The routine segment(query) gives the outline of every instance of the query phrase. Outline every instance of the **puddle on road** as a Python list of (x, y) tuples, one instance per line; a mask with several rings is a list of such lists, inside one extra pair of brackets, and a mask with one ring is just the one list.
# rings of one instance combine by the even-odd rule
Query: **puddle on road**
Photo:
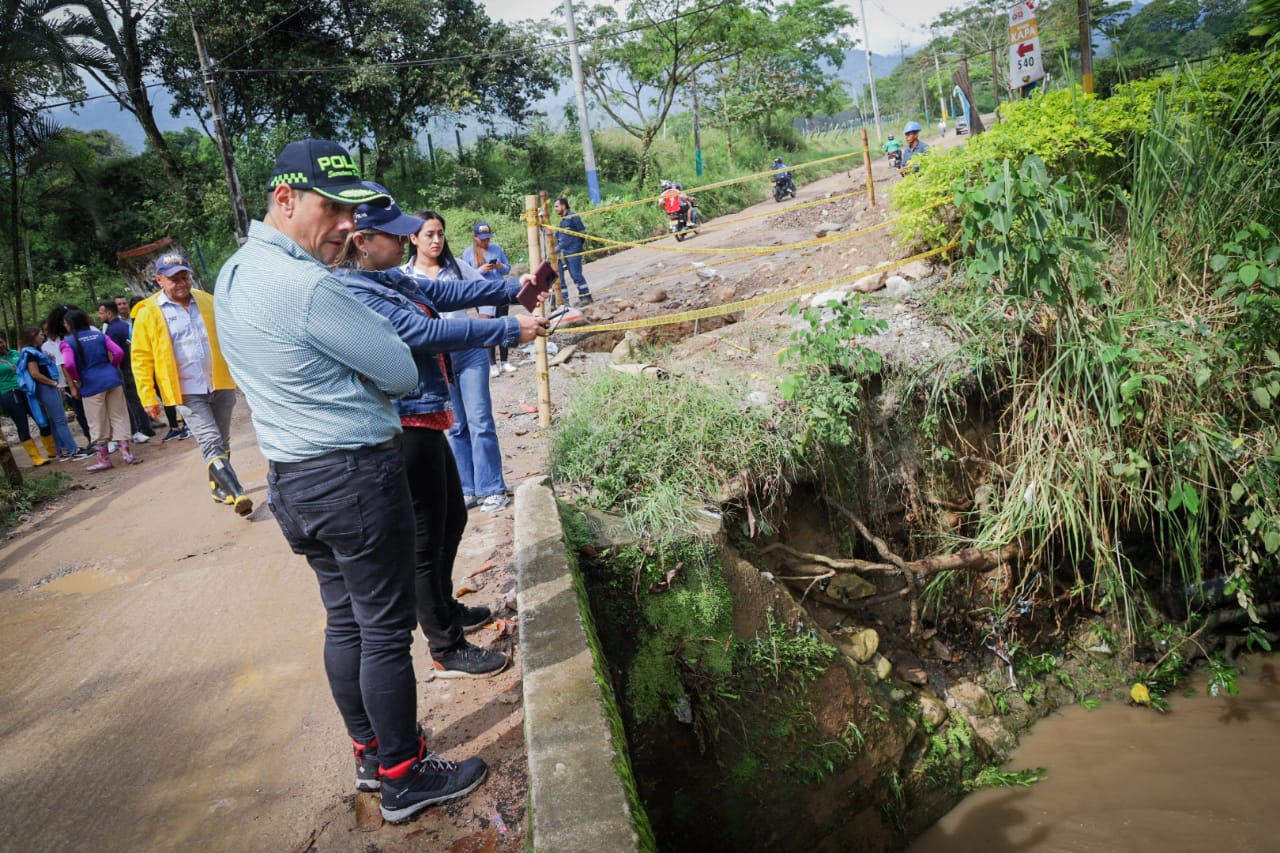
[(1028, 788), (983, 790), (968, 797), (909, 848), (910, 853), (939, 853), (943, 851), (1113, 853), (1147, 850), (1175, 853), (1276, 850), (1280, 831), (1280, 809), (1275, 809), (1275, 768), (1280, 765), (1280, 661), (1268, 656), (1241, 660), (1250, 670), (1239, 677), (1239, 696), (1207, 698), (1203, 676), (1188, 686), (1196, 695), (1172, 694), (1168, 714), (1111, 702), (1091, 712), (1077, 705), (1042, 721), (1023, 740), (1003, 770), (1046, 767), (1047, 779)]
[(106, 568), (94, 568), (74, 569), (69, 570), (38, 582), (31, 591), (35, 593), (63, 593), (90, 594), (100, 592), (135, 580), (140, 573), (138, 570), (122, 571)]

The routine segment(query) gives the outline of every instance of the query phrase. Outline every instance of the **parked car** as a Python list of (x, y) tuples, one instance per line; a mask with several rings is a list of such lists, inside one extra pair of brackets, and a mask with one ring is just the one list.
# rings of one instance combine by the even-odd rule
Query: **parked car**
[(968, 132), (968, 128), (966, 120), (962, 117), (956, 119), (955, 126), (955, 135), (962, 135)]

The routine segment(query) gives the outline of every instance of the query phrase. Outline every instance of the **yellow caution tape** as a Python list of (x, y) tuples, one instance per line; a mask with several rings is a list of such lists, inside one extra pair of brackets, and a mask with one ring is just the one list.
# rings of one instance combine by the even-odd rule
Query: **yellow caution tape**
[(947, 245), (911, 256), (862, 272), (814, 284), (805, 285), (732, 303), (681, 312), (674, 314), (613, 323), (570, 327), (563, 327), (563, 331), (579, 334), (656, 327), (729, 314), (759, 306), (763, 306), (823, 290), (846, 282), (889, 271), (911, 263), (950, 251), (960, 245), (957, 240)]
[[(544, 230), (577, 236), (606, 244), (605, 249), (646, 248), (652, 251), (693, 254), (727, 254), (750, 252), (754, 255), (812, 247), (854, 238), (887, 227), (904, 218), (951, 202), (951, 198), (941, 199), (871, 226), (851, 232), (842, 232), (795, 243), (764, 246), (744, 246), (719, 248), (680, 246), (653, 246), (647, 244), (670, 235), (663, 234), (640, 241), (623, 241), (575, 232), (555, 226), (545, 225)], [(595, 249), (563, 257), (583, 256), (603, 250)], [(759, 217), (755, 215), (745, 218), (735, 219), (731, 224)], [(829, 203), (829, 199), (816, 202), (805, 203), (806, 206), (823, 203)], [(783, 211), (773, 211), (762, 216), (775, 215)]]
[[(902, 214), (875, 225), (849, 232), (841, 232), (812, 240), (797, 243), (763, 247), (741, 247), (731, 251), (742, 251), (742, 255), (725, 258), (717, 263), (721, 266), (725, 266), (782, 251), (825, 245), (856, 238), (893, 224), (897, 221), (913, 214), (915, 212)], [(657, 281), (686, 273), (688, 269), (681, 267), (641, 279), (624, 282), (593, 290), (593, 295), (601, 295), (620, 288)], [(947, 200), (940, 200), (920, 208), (918, 212), (951, 202)], [(723, 252), (729, 250), (708, 250), (688, 249), (693, 253), (700, 251)], [(660, 247), (647, 247), (658, 251)], [(643, 247), (633, 244), (636, 249)]]

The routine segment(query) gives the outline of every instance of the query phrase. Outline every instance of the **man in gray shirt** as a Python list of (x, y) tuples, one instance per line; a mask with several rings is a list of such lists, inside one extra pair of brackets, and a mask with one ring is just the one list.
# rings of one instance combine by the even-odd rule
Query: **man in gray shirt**
[(399, 445), (400, 422), (390, 399), (418, 388), (418, 369), (409, 351), (389, 322), (363, 305), (325, 266), (337, 259), (354, 227), (353, 210), (360, 203), (388, 203), (390, 198), (363, 183), (349, 153), (333, 141), (309, 139), (289, 144), (279, 156), (270, 179), (265, 220), (252, 222), (247, 242), (223, 265), (214, 294), (226, 362), (250, 405), (260, 447), (270, 462), (268, 502), (292, 550), (305, 556), (317, 576), (327, 613), (325, 664), (332, 693), (354, 745), (358, 790), (382, 790), (382, 816), (391, 823), (405, 820), (429, 806), (456, 800), (478, 787), (488, 771), (479, 757), (452, 763), (427, 750), (417, 728), (416, 683), (410, 650), (414, 625), (414, 517)]

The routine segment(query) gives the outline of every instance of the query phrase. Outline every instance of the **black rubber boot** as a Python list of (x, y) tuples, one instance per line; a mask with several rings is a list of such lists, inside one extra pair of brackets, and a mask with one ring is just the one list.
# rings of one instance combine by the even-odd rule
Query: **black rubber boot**
[(230, 464), (229, 459), (225, 456), (218, 456), (208, 463), (211, 486), (214, 490), (215, 498), (219, 487), (230, 499), (222, 501), (233, 505), (236, 513), (242, 516), (248, 516), (253, 510), (253, 502), (246, 494)]
[(210, 480), (210, 485), (212, 497), (216, 503), (230, 505), (234, 504), (234, 497), (227, 492), (212, 476), (211, 471)]

